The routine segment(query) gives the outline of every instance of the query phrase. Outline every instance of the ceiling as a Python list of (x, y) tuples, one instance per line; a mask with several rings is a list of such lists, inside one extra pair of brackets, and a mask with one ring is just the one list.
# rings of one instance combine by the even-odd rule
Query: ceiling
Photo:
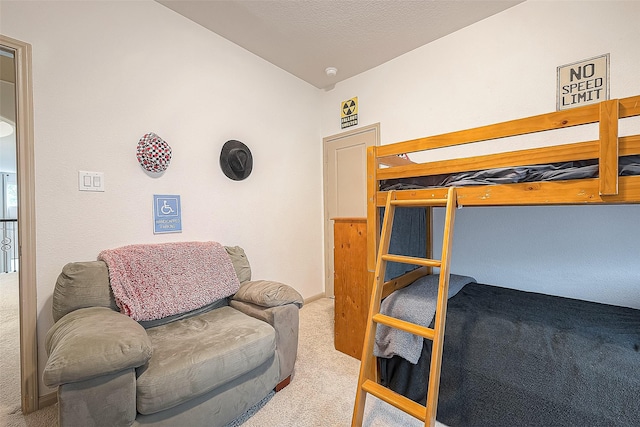
[[(318, 88), (331, 89), (336, 83), (375, 67), (403, 54), (516, 5), (524, 0), (192, 0), (155, 0), (167, 7), (281, 68)], [(327, 67), (337, 67), (337, 74), (331, 77), (324, 72)]]

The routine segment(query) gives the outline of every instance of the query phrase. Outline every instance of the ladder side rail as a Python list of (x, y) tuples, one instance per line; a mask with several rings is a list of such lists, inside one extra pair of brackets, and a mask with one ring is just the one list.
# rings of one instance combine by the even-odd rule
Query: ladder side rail
[(439, 286), (434, 325), (435, 335), (433, 341), (430, 368), (428, 390), (426, 404), (426, 411), (425, 426), (435, 427), (438, 400), (443, 348), (447, 306), (450, 269), (450, 256), (452, 248), (453, 239), (451, 237), (453, 233), (453, 227), (457, 206), (456, 187), (451, 187), (448, 191), (448, 197), (450, 201), (446, 208), (443, 239), (441, 260), (442, 264), (439, 275)]
[(374, 283), (369, 306), (368, 320), (365, 333), (359, 377), (352, 419), (352, 427), (361, 426), (363, 418), (366, 399), (366, 393), (363, 389), (363, 383), (368, 379), (368, 374), (372, 374), (369, 378), (373, 378), (377, 384), (378, 376), (375, 357), (373, 354), (373, 349), (376, 332), (376, 324), (373, 320), (373, 315), (380, 312), (381, 299), (386, 265), (382, 255), (388, 252), (391, 236), (391, 230), (395, 213), (395, 206), (392, 205), (392, 200), (395, 199), (395, 191), (389, 191), (388, 193), (380, 240), (379, 248), (377, 256)]

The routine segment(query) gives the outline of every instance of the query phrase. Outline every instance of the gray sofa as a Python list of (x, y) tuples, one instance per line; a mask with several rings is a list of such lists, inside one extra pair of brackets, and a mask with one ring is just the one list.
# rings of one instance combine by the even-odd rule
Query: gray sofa
[(46, 336), (46, 349), (49, 356), (43, 375), (44, 384), (57, 388), (60, 426), (225, 426), (274, 391), (286, 386), (290, 381), (296, 359), (298, 340), (298, 311), (303, 303), (301, 295), (286, 284), (268, 281), (251, 281), (251, 270), (243, 249), (226, 247), (240, 282), (240, 290), (231, 298), (224, 298), (197, 310), (153, 321), (138, 322), (119, 312), (109, 282), (109, 270), (103, 261), (77, 262), (66, 264), (58, 278), (53, 295), (53, 315), (55, 323)]

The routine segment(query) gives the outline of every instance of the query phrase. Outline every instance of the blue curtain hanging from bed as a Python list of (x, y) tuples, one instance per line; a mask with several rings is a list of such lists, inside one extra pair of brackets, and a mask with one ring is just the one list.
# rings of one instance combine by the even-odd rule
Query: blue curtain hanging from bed
[[(427, 229), (426, 208), (396, 208), (392, 230), (389, 252), (391, 254), (425, 258), (427, 247)], [(386, 269), (385, 276), (385, 281), (395, 278), (409, 271), (416, 269), (418, 266), (408, 264), (389, 262)], [(384, 208), (381, 208), (381, 225), (384, 218)]]

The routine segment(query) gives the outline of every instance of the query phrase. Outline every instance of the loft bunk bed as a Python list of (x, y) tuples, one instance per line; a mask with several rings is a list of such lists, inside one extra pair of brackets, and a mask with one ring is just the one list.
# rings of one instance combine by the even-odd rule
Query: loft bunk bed
[[(471, 425), (495, 426), (514, 425), (635, 425), (640, 417), (640, 407), (635, 400), (640, 388), (640, 310), (478, 284), (471, 278), (455, 278), (464, 281), (452, 294), (450, 287), (438, 403), (438, 420), (451, 427)], [(368, 237), (367, 267), (370, 272), (375, 270), (384, 208), (391, 190), (396, 201), (446, 199), (449, 186), (455, 186), (458, 207), (608, 204), (640, 204), (640, 131), (622, 136), (618, 135), (624, 119), (640, 116), (640, 95), (511, 121), (371, 148), (367, 151)], [(591, 126), (597, 126), (597, 139), (446, 160), (417, 162), (408, 159), (424, 156), (418, 153), (505, 138), (537, 135), (567, 128)], [(419, 361), (410, 362), (397, 355), (377, 359), (378, 378), (382, 384), (424, 405), (429, 373), (431, 342), (425, 339)], [(382, 292), (382, 298), (405, 291), (416, 281), (435, 274), (429, 266), (389, 275), (388, 268)], [(433, 258), (431, 208), (425, 210), (425, 246), (426, 258)], [(404, 236), (392, 236), (391, 240), (401, 241)]]
[[(435, 178), (457, 173), (500, 168), (514, 168), (541, 164), (554, 165), (560, 163), (598, 161), (598, 174), (597, 178), (520, 182), (505, 184), (462, 186), (458, 189), (458, 203), (463, 206), (501, 206), (579, 204), (640, 203), (640, 177), (620, 177), (618, 171), (619, 159), (640, 155), (640, 134), (618, 137), (619, 122), (626, 118), (640, 116), (640, 96), (611, 100), (572, 109), (534, 116), (471, 129), (370, 148), (367, 154), (368, 220), (379, 224), (377, 208), (385, 206), (386, 194), (382, 189), (385, 183), (408, 181), (418, 177)], [(599, 125), (599, 139), (502, 153), (431, 162), (415, 163), (404, 156), (437, 149), (587, 125), (594, 123)], [(397, 199), (428, 198), (443, 198), (447, 190), (433, 185), (423, 189), (409, 182), (412, 188), (404, 189), (400, 185)], [(377, 226), (369, 230), (369, 237), (375, 237)]]

